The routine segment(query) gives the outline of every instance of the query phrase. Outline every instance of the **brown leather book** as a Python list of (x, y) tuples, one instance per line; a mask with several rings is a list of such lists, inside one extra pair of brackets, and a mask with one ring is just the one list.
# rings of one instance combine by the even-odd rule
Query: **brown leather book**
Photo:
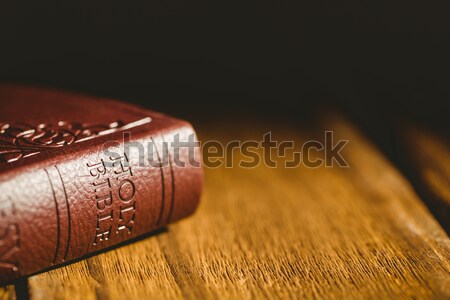
[(198, 203), (202, 189), (203, 173), (200, 163), (200, 152), (193, 129), (189, 123), (164, 115), (112, 100), (31, 87), (0, 85), (0, 283), (8, 282), (19, 277), (32, 274), (62, 263), (73, 260), (150, 232), (193, 213)]

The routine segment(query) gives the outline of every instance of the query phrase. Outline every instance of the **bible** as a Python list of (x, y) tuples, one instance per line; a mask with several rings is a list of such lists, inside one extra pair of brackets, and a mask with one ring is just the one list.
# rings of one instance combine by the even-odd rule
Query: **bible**
[(187, 122), (125, 103), (103, 98), (80, 95), (49, 89), (0, 84), (0, 283), (6, 283), (20, 277), (30, 275), (118, 244), (154, 231), (170, 223), (191, 215), (198, 205), (203, 183), (200, 149), (192, 126)]

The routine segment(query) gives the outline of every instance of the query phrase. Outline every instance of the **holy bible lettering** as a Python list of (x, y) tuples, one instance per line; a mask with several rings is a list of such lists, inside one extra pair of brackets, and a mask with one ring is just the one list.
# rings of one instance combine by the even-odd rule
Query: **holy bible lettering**
[[(111, 171), (107, 168), (103, 159), (99, 162), (93, 165), (87, 164), (90, 170), (90, 174), (94, 179), (92, 186), (98, 211), (97, 218), (97, 228), (94, 240), (94, 245), (105, 240), (108, 240), (111, 236), (111, 232), (118, 234), (123, 231), (130, 235), (134, 225), (136, 201), (135, 200), (136, 187), (132, 180), (133, 173), (131, 167), (124, 165), (129, 162), (128, 158), (125, 154), (117, 158), (108, 158), (112, 165)], [(119, 211), (119, 221), (114, 228), (114, 213), (112, 204), (119, 201), (120, 202)]]
[[(198, 205), (203, 183), (203, 171), (201, 165), (189, 164), (190, 149), (174, 149), (166, 146), (182, 136), (186, 142), (195, 134), (190, 123), (161, 114), (116, 101), (46, 89), (0, 84), (0, 285), (20, 277), (30, 275), (145, 234), (192, 214)], [(147, 145), (150, 141), (156, 151), (141, 153), (124, 150), (127, 143)], [(161, 162), (164, 158), (167, 164), (143, 163), (143, 157)], [(105, 144), (113, 144), (115, 151), (105, 151)], [(200, 162), (200, 149), (196, 148), (194, 153)], [(173, 158), (181, 159), (185, 164), (178, 164)]]

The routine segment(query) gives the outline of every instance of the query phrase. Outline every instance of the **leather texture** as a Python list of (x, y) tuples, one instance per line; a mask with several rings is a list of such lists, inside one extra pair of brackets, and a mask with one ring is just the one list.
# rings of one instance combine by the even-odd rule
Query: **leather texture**
[[(68, 93), (54, 90), (2, 84), (0, 90), (0, 284), (22, 276), (29, 275), (150, 232), (193, 213), (200, 199), (203, 181), (203, 169), (189, 162), (188, 147), (180, 148), (179, 156), (170, 144), (178, 137), (180, 141), (187, 141), (194, 132), (192, 126), (187, 122), (112, 100)], [(197, 162), (201, 162), (200, 149), (196, 147), (194, 153)], [(124, 144), (129, 145), (128, 156)], [(185, 162), (184, 167), (175, 161)]]

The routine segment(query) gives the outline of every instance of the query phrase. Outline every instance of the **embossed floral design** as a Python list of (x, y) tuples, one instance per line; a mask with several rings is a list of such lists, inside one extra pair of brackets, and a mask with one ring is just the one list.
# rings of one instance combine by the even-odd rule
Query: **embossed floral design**
[(0, 162), (11, 162), (37, 154), (49, 148), (56, 148), (65, 146), (92, 138), (101, 135), (111, 133), (121, 128), (125, 124), (121, 121), (117, 121), (107, 125), (59, 121), (57, 125), (44, 123), (34, 126), (23, 123), (10, 124), (10, 123), (0, 123)]

